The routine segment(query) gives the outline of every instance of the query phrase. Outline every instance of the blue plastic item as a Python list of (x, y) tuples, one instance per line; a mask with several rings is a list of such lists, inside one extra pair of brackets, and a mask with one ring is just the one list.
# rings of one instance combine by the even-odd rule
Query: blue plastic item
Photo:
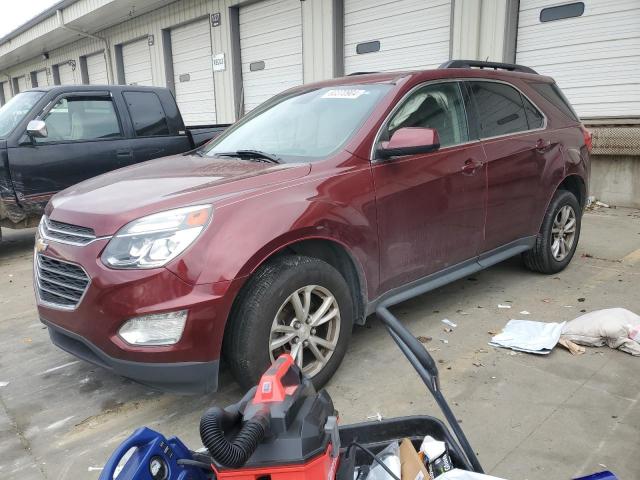
[(618, 480), (618, 479), (612, 472), (608, 471), (604, 471), (602, 472), (601, 472), (582, 477), (576, 478), (573, 480)]
[(177, 460), (193, 460), (191, 453), (187, 447), (176, 437), (166, 438), (161, 434), (146, 427), (142, 427), (137, 430), (120, 445), (108, 460), (98, 480), (113, 480), (116, 469), (127, 452), (133, 448), (135, 449), (118, 475), (117, 480), (206, 480), (207, 476), (201, 468), (190, 465), (179, 464)]

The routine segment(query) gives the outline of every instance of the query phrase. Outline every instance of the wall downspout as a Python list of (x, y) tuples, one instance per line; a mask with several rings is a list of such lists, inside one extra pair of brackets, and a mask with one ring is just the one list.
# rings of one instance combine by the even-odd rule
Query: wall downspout
[(64, 22), (62, 9), (58, 9), (56, 12), (60, 28), (67, 30), (85, 37), (101, 41), (104, 45), (104, 57), (106, 62), (107, 68), (108, 84), (115, 84), (112, 62), (109, 43), (106, 38), (91, 34), (67, 25)]

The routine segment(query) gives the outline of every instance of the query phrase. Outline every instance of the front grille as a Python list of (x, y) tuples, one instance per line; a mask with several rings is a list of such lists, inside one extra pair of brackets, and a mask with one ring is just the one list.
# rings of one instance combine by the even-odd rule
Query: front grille
[(45, 215), (41, 224), (41, 232), (42, 236), (48, 239), (63, 243), (67, 243), (77, 245), (86, 245), (97, 238), (93, 229), (85, 227), (73, 225), (52, 220)]
[(78, 265), (66, 262), (39, 254), (36, 257), (35, 268), (36, 286), (40, 300), (46, 303), (62, 308), (71, 309), (76, 307), (80, 301), (90, 282), (89, 278), (83, 269)]

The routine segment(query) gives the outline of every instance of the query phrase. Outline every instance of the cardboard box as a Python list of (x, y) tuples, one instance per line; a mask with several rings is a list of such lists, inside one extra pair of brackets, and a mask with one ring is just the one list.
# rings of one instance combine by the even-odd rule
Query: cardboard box
[(407, 437), (401, 442), (400, 449), (401, 475), (401, 480), (432, 480), (427, 470), (423, 464), (416, 450), (411, 441)]

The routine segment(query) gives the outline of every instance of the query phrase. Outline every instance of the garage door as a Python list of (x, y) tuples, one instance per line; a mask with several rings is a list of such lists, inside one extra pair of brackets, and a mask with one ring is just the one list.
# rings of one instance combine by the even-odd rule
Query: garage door
[(368, 71), (385, 71), (432, 68), (450, 59), (450, 27), (452, 7), (450, 0), (344, 0), (344, 64), (345, 74)]
[(30, 85), (27, 84), (26, 76), (22, 76), (17, 78), (18, 88), (19, 92), (23, 92), (30, 88)]
[(300, 0), (267, 0), (240, 8), (239, 16), (240, 26), (240, 42), (242, 65), (244, 111), (247, 112), (274, 95), (286, 89), (303, 83), (302, 48), (302, 21)]
[(73, 67), (70, 63), (66, 62), (58, 65), (58, 73), (61, 86), (62, 85), (73, 84), (77, 84), (78, 82), (76, 79), (76, 72)]
[(124, 71), (125, 83), (131, 85), (145, 85), (149, 86), (153, 85), (153, 81), (150, 52), (147, 38), (123, 45), (122, 51)]
[(553, 76), (581, 117), (640, 116), (640, 2), (636, 0), (621, 0), (614, 2), (607, 0), (589, 0), (560, 5), (551, 0), (520, 0), (520, 12), (517, 45), (517, 62), (532, 67), (541, 73)]
[(212, 62), (212, 49), (210, 33), (209, 18), (180, 27), (171, 30), (171, 43), (176, 99), (186, 125), (216, 123), (215, 101)]
[(2, 90), (3, 88), (4, 99), (5, 103), (9, 101), (12, 97), (10, 86), (9, 82), (7, 80), (6, 82), (2, 82)]
[(36, 73), (36, 78), (37, 86), (40, 87), (48, 86), (49, 85), (48, 78), (46, 70), (42, 70), (37, 72)]
[(89, 84), (108, 84), (107, 69), (103, 51), (95, 54), (89, 55), (86, 58), (87, 75)]

